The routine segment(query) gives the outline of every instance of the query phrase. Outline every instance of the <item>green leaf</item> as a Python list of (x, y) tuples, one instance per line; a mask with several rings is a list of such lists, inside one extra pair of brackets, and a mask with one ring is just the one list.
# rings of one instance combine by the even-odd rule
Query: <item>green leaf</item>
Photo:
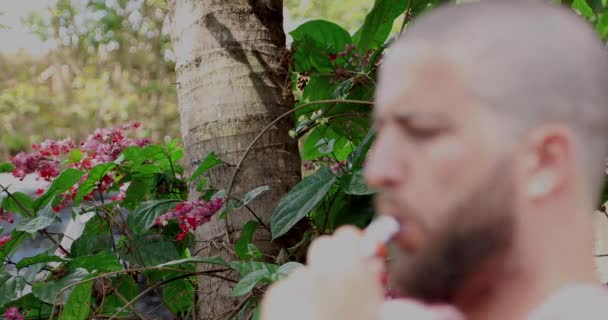
[[(346, 45), (352, 42), (351, 37), (347, 30), (334, 23), (323, 20), (314, 20), (303, 23), (290, 33), (293, 39), (294, 44), (308, 37), (323, 48), (325, 48), (329, 51), (326, 53), (337, 53), (344, 50)], [(327, 54), (325, 59), (328, 59)]]
[(377, 48), (383, 45), (388, 37), (393, 26), (394, 20), (406, 10), (408, 0), (376, 0), (372, 9), (367, 15), (361, 28), (356, 32), (355, 39), (357, 45), (357, 49), (361, 52), (365, 52), (370, 49)]
[(74, 198), (74, 205), (76, 206), (83, 200), (85, 196), (91, 194), (94, 190), (96, 185), (101, 181), (103, 177), (107, 175), (116, 165), (115, 163), (102, 163), (92, 168), (86, 180), (80, 185), (76, 194)]
[(20, 269), (36, 264), (40, 263), (53, 262), (64, 262), (69, 261), (69, 259), (65, 259), (59, 256), (55, 255), (51, 255), (47, 252), (43, 252), (41, 253), (30, 257), (22, 258), (16, 265), (16, 269)]
[(16, 230), (19, 231), (23, 231), (31, 234), (43, 229), (49, 226), (54, 223), (58, 219), (53, 210), (51, 201), (39, 212), (39, 215), (34, 218), (23, 221), (17, 225)]
[(282, 265), (272, 274), (271, 278), (272, 282), (278, 281), (279, 280), (287, 276), (296, 269), (303, 266), (303, 264), (294, 261), (290, 261)]
[(254, 310), (253, 314), (252, 315), (252, 319), (250, 320), (260, 320), (261, 318), (261, 303), (258, 303), (258, 304)]
[(274, 273), (278, 270), (279, 266), (275, 264), (266, 263), (262, 262), (248, 261), (235, 261), (230, 263), (230, 267), (235, 270), (238, 271), (241, 276), (245, 276), (250, 273), (256, 271), (262, 270), (270, 275)]
[[(136, 295), (140, 293), (139, 289), (133, 278), (129, 275), (119, 275), (114, 278), (111, 278), (112, 283), (112, 287), (117, 289), (120, 295), (129, 300), (133, 299)], [(104, 297), (103, 309), (102, 313), (108, 315), (112, 315), (122, 307), (126, 304), (115, 295), (111, 294)], [(118, 314), (121, 316), (127, 316), (131, 314), (131, 310), (127, 308)]]
[(358, 170), (351, 174), (342, 176), (340, 183), (344, 191), (344, 193), (352, 195), (367, 195), (375, 193), (375, 191), (369, 188), (364, 179), (362, 170)]
[(96, 254), (102, 251), (107, 251), (112, 250), (113, 246), (113, 239), (107, 234), (84, 234), (74, 241), (71, 247), (70, 256), (76, 257), (85, 256)]
[(181, 200), (173, 199), (162, 199), (160, 200), (153, 200), (144, 202), (140, 204), (136, 211), (128, 216), (127, 221), (129, 227), (134, 234), (142, 234), (154, 226), (156, 219), (161, 215), (173, 209)]
[(63, 289), (84, 279), (89, 274), (86, 270), (78, 268), (72, 271), (65, 276), (57, 280), (44, 283), (34, 283), (32, 289), (33, 294), (42, 301), (51, 304), (57, 302), (61, 304), (65, 303), (71, 292), (73, 291), (74, 287), (60, 291)]
[(582, 15), (588, 19), (593, 17), (594, 15), (593, 9), (591, 8), (586, 0), (574, 0), (572, 4), (572, 8), (576, 11), (577, 11)]
[(362, 141), (349, 156), (347, 162), (347, 167), (349, 171), (355, 171), (361, 169), (363, 163), (367, 155), (368, 151), (374, 140), (375, 136), (375, 129), (370, 129)]
[(73, 148), (73, 150), (72, 148), (68, 154), (68, 158), (67, 156), (68, 163), (76, 163), (80, 162), (83, 156), (83, 152), (76, 148)]
[(85, 227), (82, 234), (85, 235), (108, 235), (110, 231), (108, 222), (99, 216), (95, 215), (90, 219), (86, 222)]
[[(302, 102), (297, 105), (298, 106), (303, 104), (320, 100), (325, 100), (331, 97), (339, 84), (331, 82), (331, 77), (323, 76), (311, 76), (309, 81), (302, 94)], [(296, 113), (296, 117), (308, 114), (314, 111), (327, 108), (330, 104), (314, 104), (297, 110)]]
[(11, 163), (6, 162), (2, 162), (1, 164), (0, 162), (0, 173), (2, 173), (11, 172), (13, 169), (14, 171), (15, 166)]
[(93, 281), (89, 281), (75, 286), (68, 298), (63, 310), (62, 315), (63, 318), (68, 319), (78, 320), (83, 319), (81, 320), (87, 319), (89, 314), (91, 310), (91, 303), (92, 289)]
[(255, 232), (259, 226), (259, 224), (257, 221), (251, 220), (244, 225), (239, 238), (235, 243), (234, 248), (236, 254), (239, 259), (243, 260), (247, 260), (252, 258), (256, 253), (255, 248), (252, 253), (250, 246), (252, 243)]
[(132, 247), (126, 247), (122, 248), (122, 256), (128, 260), (133, 265), (138, 265), (142, 266), (142, 263), (141, 259), (143, 258), (143, 266), (153, 266), (158, 265), (181, 258), (174, 243), (171, 241), (160, 236), (146, 236), (144, 237), (137, 238), (131, 243)]
[(4, 261), (5, 258), (11, 255), (17, 250), (19, 246), (27, 237), (28, 233), (24, 232), (21, 232), (14, 230), (11, 233), (11, 240), (0, 247), (0, 261)]
[(272, 189), (268, 186), (261, 186), (252, 190), (245, 194), (242, 201), (243, 201), (243, 206), (247, 205), (253, 201), (259, 196), (263, 193), (268, 191)]
[[(0, 307), (0, 314), (4, 313), (8, 307), (17, 307), (21, 309), (30, 310), (25, 316), (26, 319), (45, 319), (50, 317), (52, 307), (49, 305), (41, 301), (32, 294), (28, 292), (28, 294), (22, 296), (18, 299), (6, 304), (2, 307)], [(0, 296), (2, 296), (1, 292)]]
[(257, 283), (262, 282), (270, 282), (270, 274), (265, 270), (258, 270), (250, 273), (244, 276), (235, 286), (231, 294), (233, 296), (241, 296), (246, 294), (250, 292), (254, 288)]
[(84, 172), (73, 168), (68, 168), (57, 177), (53, 181), (47, 191), (41, 196), (34, 201), (33, 208), (37, 210), (41, 207), (46, 205), (49, 201), (57, 195), (63, 193), (69, 189), (78, 182), (80, 178), (84, 175)]
[(345, 205), (335, 212), (333, 212), (330, 221), (333, 228), (337, 228), (343, 225), (353, 225), (361, 228), (365, 228), (373, 218), (374, 214), (373, 202), (372, 201), (373, 197), (370, 195), (366, 196), (347, 196), (344, 200)]
[(214, 152), (210, 152), (207, 156), (195, 171), (192, 175), (189, 180), (189, 182), (195, 181), (197, 179), (204, 173), (210, 169), (214, 167), (223, 163), (225, 163), (219, 159)]
[[(334, 67), (328, 56), (344, 50), (345, 45), (352, 42), (350, 34), (341, 27), (333, 23), (322, 20), (312, 20), (301, 25), (290, 33), (293, 39), (292, 47), (294, 51), (294, 70), (297, 72), (311, 72), (328, 73), (333, 72)], [(340, 64), (344, 64), (346, 60), (343, 58), (338, 58)]]
[(25, 281), (22, 277), (18, 276), (14, 276), (8, 273), (0, 273), (0, 307), (4, 306), (4, 305), (20, 298), (26, 285)]
[(336, 89), (333, 94), (333, 98), (336, 99), (346, 99), (354, 85), (354, 80), (353, 78), (349, 78), (338, 85)]
[(86, 270), (92, 272), (96, 270), (100, 272), (107, 272), (118, 271), (123, 270), (123, 266), (120, 263), (117, 258), (112, 252), (108, 251), (102, 251), (96, 254), (85, 256), (80, 256), (75, 258), (69, 262), (70, 269), (81, 268)]
[(146, 195), (150, 193), (152, 186), (153, 180), (152, 176), (147, 178), (134, 179), (130, 184), (126, 191), (125, 199), (122, 203), (123, 206), (129, 209), (134, 210), (141, 201), (145, 199)]
[(266, 186), (260, 186), (246, 193), (242, 200), (234, 199), (231, 198), (226, 200), (226, 203), (219, 216), (220, 219), (225, 219), (226, 215), (230, 212), (242, 208), (252, 202), (263, 193), (270, 190), (270, 187)]
[(180, 264), (191, 263), (205, 263), (223, 266), (227, 267), (231, 265), (222, 258), (220, 257), (204, 257), (196, 256), (194, 257), (190, 257), (166, 262), (159, 265), (155, 266), (157, 268), (166, 267)]
[(290, 230), (294, 225), (308, 214), (325, 196), (336, 180), (336, 176), (333, 175), (330, 169), (324, 167), (311, 176), (305, 178), (299, 183), (285, 196), (280, 200), (273, 213), (271, 223), (272, 238), (275, 239), (281, 236)]
[(339, 160), (344, 160), (337, 154), (339, 154), (346, 150), (346, 155), (341, 153), (342, 158), (347, 157), (348, 151), (347, 147), (350, 142), (347, 138), (338, 134), (328, 126), (319, 126), (314, 129), (307, 137), (304, 143), (302, 158), (305, 160), (313, 160), (329, 155), (333, 156), (333, 152)]
[(181, 312), (184, 312), (190, 309), (194, 300), (194, 295), (195, 289), (190, 280), (186, 279), (180, 279), (168, 283), (163, 286), (163, 292), (162, 296), (164, 303), (172, 313), (177, 314)]
[(11, 193), (12, 197), (5, 197), (2, 201), (2, 208), (8, 211), (14, 212), (20, 214), (23, 218), (34, 217), (34, 213), (35, 212), (33, 206), (34, 202), (29, 196), (24, 193), (20, 192)]

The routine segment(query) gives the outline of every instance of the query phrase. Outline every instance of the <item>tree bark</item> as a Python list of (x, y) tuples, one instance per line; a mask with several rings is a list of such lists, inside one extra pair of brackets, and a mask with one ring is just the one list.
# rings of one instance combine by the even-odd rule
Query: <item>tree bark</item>
[[(268, 124), (293, 106), (290, 96), (282, 94), (290, 91), (286, 67), (281, 63), (285, 50), (285, 36), (283, 31), (282, 0), (171, 0), (169, 13), (172, 27), (172, 38), (176, 60), (177, 90), (187, 174), (195, 170), (207, 154), (212, 151), (229, 164), (236, 165), (250, 143)], [(250, 207), (267, 226), (274, 207), (279, 199), (301, 179), (299, 154), (296, 140), (289, 137), (288, 132), (292, 125), (291, 119), (275, 125), (260, 138), (243, 162), (235, 179), (231, 194), (238, 197), (257, 187), (267, 185), (272, 189), (250, 205)], [(196, 255), (205, 256), (221, 256), (233, 260), (232, 248), (239, 231), (246, 222), (256, 218), (248, 211), (240, 210), (229, 214), (226, 221), (215, 218), (197, 231)], [(199, 281), (200, 319), (214, 319), (229, 315), (240, 301), (229, 295), (234, 284), (214, 278), (202, 277)], [(228, 189), (236, 166), (225, 166), (211, 170), (209, 181), (212, 186), (219, 189)], [(274, 255), (281, 249), (271, 240), (269, 231), (260, 228), (256, 234), (255, 243), (265, 254)], [(194, 186), (190, 186), (191, 198), (198, 197)]]

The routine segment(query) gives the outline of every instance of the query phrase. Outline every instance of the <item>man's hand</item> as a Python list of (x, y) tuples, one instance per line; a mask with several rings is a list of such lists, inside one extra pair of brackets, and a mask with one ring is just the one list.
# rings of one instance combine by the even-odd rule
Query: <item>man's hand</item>
[(380, 284), (381, 260), (367, 257), (362, 231), (349, 226), (339, 229), (331, 236), (323, 236), (313, 242), (308, 252), (307, 265), (296, 270), (288, 277), (272, 285), (266, 293), (261, 308), (261, 320), (338, 320), (342, 319), (353, 320), (462, 320), (461, 315), (450, 307), (432, 307), (410, 300), (404, 299), (384, 301), (384, 291)]
[(361, 320), (380, 320), (380, 307), (383, 301), (383, 291), (379, 279), (381, 268), (381, 261), (364, 256), (363, 248), (363, 232), (353, 227), (347, 226), (339, 229), (331, 236), (323, 236), (314, 241), (309, 248), (307, 259), (307, 265), (295, 270), (290, 276), (276, 283), (269, 288), (262, 303), (261, 316), (262, 320), (334, 320), (338, 319)]

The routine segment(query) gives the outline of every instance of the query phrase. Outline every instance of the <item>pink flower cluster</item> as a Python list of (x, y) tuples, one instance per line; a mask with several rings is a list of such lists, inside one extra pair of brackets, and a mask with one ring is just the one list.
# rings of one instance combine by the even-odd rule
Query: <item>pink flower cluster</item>
[(23, 320), (25, 319), (23, 315), (20, 313), (18, 308), (16, 307), (11, 307), (7, 309), (6, 310), (3, 315), (7, 320)]
[(22, 180), (28, 175), (36, 172), (40, 177), (46, 181), (50, 181), (54, 178), (59, 175), (60, 171), (57, 167), (60, 161), (57, 156), (69, 153), (72, 148), (75, 148), (75, 144), (69, 138), (61, 141), (47, 140), (40, 144), (31, 145), (34, 151), (30, 153), (21, 152), (10, 159), (15, 167), (12, 173), (16, 177)]
[(96, 129), (92, 135), (88, 136), (86, 140), (82, 142), (80, 148), (83, 153), (87, 153), (88, 157), (84, 158), (80, 163), (81, 167), (88, 169), (93, 166), (101, 163), (105, 163), (113, 161), (120, 155), (125, 148), (132, 146), (145, 146), (151, 142), (149, 138), (136, 139), (125, 137), (125, 131), (139, 128), (141, 124), (137, 122), (132, 124), (118, 126), (114, 128), (104, 128)]
[(211, 217), (220, 210), (224, 203), (224, 199), (220, 198), (216, 198), (208, 202), (200, 200), (186, 201), (178, 203), (174, 209), (160, 216), (156, 220), (156, 224), (160, 226), (166, 226), (169, 220), (177, 219), (181, 230), (177, 237), (177, 240), (182, 240), (190, 231), (194, 231), (197, 227), (210, 221)]
[(0, 237), (0, 247), (4, 246), (7, 243), (12, 240), (12, 239), (11, 235), (5, 235)]
[[(134, 130), (140, 127), (141, 123), (134, 123), (110, 128), (97, 129), (80, 144), (79, 150), (83, 154), (80, 160), (70, 164), (71, 167), (83, 170), (89, 170), (96, 165), (111, 162), (117, 159), (124, 149), (131, 146), (146, 146), (152, 141), (148, 138), (136, 139), (127, 137), (126, 130)], [(15, 167), (12, 174), (22, 180), (28, 175), (35, 173), (44, 180), (50, 182), (61, 173), (58, 166), (62, 161), (61, 156), (69, 153), (78, 146), (69, 138), (61, 141), (47, 140), (40, 144), (35, 144), (31, 147), (35, 150), (30, 153), (21, 152), (10, 159)], [(96, 192), (105, 192), (113, 185), (117, 177), (118, 171), (114, 170), (102, 178), (99, 186), (90, 194), (85, 196), (85, 200), (91, 200)], [(62, 195), (63, 201), (53, 209), (57, 212), (72, 202), (79, 188), (75, 186)], [(124, 191), (113, 200), (119, 201), (124, 199)], [(87, 179), (89, 174), (85, 174), (78, 183), (78, 186)], [(38, 189), (35, 194), (39, 196), (44, 193), (45, 189)]]
[(14, 222), (13, 213), (9, 211), (2, 208), (0, 208), (0, 222), (5, 222), (12, 223)]

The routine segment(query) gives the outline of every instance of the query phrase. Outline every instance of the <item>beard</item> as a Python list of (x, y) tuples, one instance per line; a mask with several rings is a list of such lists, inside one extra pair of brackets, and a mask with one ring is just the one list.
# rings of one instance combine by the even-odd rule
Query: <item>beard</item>
[[(396, 297), (405, 296), (428, 303), (454, 303), (459, 294), (472, 282), (472, 278), (481, 273), (491, 261), (499, 260), (509, 252), (512, 246), (514, 227), (513, 203), (514, 187), (510, 170), (506, 170), (505, 166), (498, 166), (493, 173), (476, 189), (450, 210), (444, 224), (435, 230), (434, 234), (420, 250), (411, 254), (400, 254), (389, 264), (390, 284)], [(476, 284), (478, 293), (491, 289), (490, 277)]]

